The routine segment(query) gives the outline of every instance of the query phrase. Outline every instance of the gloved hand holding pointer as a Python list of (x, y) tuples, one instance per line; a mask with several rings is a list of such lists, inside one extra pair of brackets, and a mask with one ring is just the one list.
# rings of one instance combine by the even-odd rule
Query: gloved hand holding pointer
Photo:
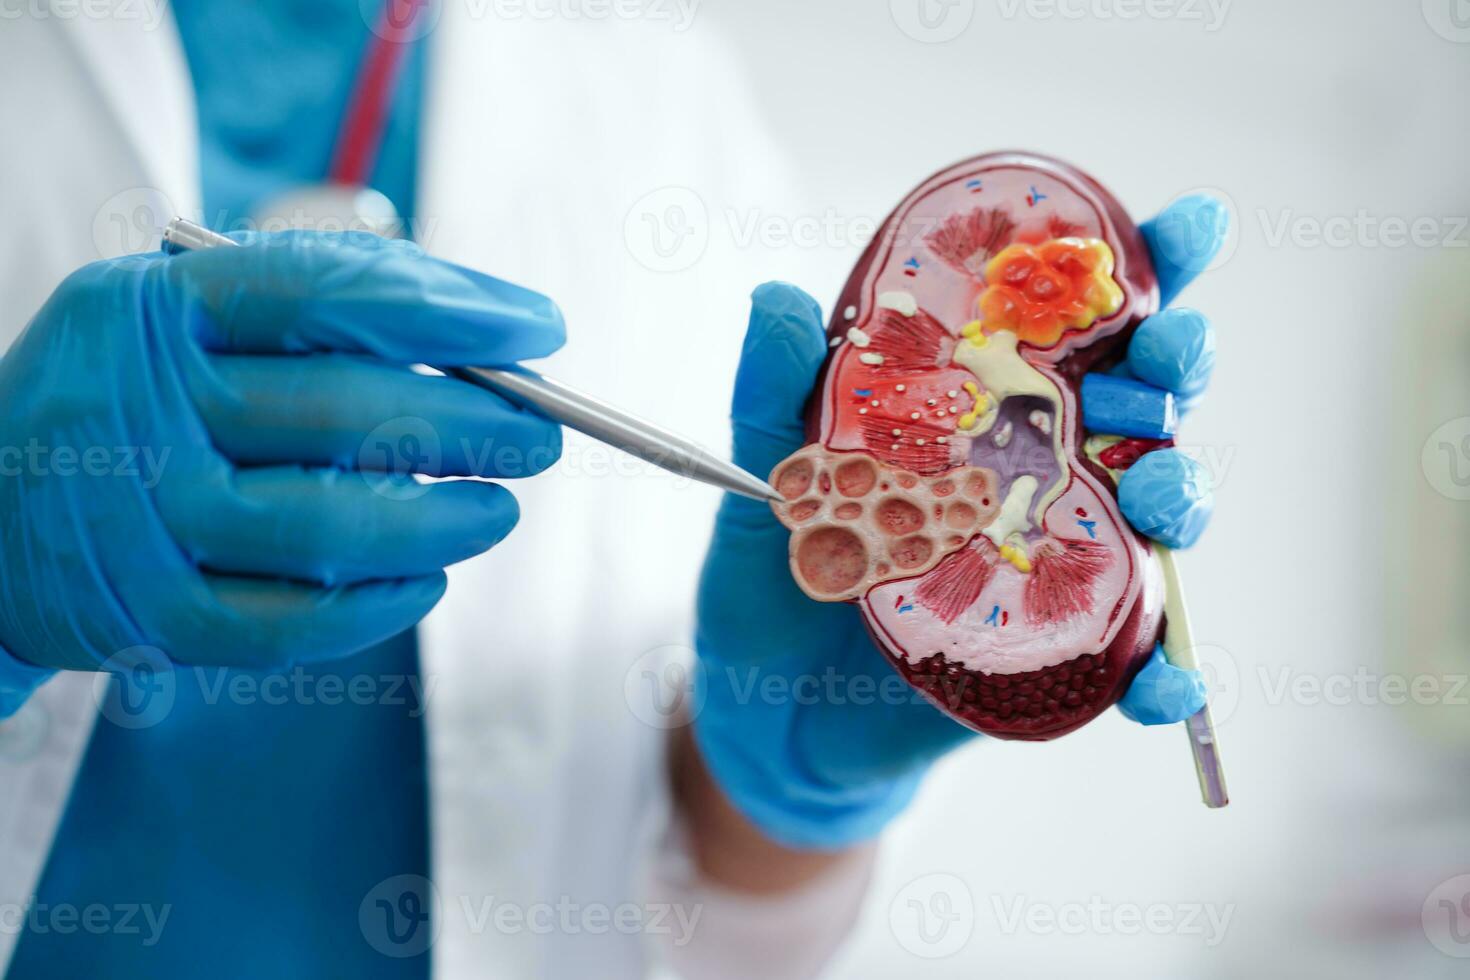
[[(144, 644), (181, 663), (267, 668), (346, 656), (402, 631), (427, 614), (445, 589), (443, 567), (488, 549), (508, 534), (518, 518), (516, 500), (503, 486), (463, 479), (404, 490), (408, 471), (430, 476), (521, 477), (546, 469), (560, 453), (560, 428), (462, 381), (413, 373), (412, 363), (505, 365), (549, 355), (564, 343), (564, 325), (555, 303), (533, 292), (429, 257), (416, 245), (364, 235), (291, 234), (240, 238), (244, 248), (122, 258), (88, 265), (64, 281), (0, 363), (0, 386), (7, 398), (0, 443), (15, 453), (0, 466), (0, 651), (0, 716), (11, 713), (52, 669), (97, 669), (121, 651)], [(419, 419), (438, 437), (439, 452), (379, 452), (364, 442), (383, 422)]]

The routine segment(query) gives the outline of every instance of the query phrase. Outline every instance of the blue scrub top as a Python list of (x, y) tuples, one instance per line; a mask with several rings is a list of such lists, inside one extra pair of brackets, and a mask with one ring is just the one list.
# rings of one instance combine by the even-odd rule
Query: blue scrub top
[[(264, 684), (264, 674), (182, 667), (174, 672), (174, 707), (155, 725), (131, 730), (99, 717), (8, 975), (12, 978), (298, 978), (348, 977), (426, 978), (428, 925), (409, 914), (429, 901), (411, 895), (429, 873), (427, 781), (417, 649), (412, 631), (346, 661), (285, 672), (285, 684)], [(323, 178), (368, 32), (358, 0), (176, 0), (172, 3), (198, 96), (206, 221), (217, 228), (237, 227), (258, 200)], [(423, 55), (417, 44), (401, 78), (373, 184), (411, 218)]]

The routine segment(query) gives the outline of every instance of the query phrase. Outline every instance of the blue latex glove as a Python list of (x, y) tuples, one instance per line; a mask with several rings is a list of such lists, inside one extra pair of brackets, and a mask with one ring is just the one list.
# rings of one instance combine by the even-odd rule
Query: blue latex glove
[(1136, 676), (1128, 691), (1118, 704), (1120, 712), (1137, 723), (1151, 726), (1177, 723), (1193, 715), (1207, 702), (1207, 690), (1203, 676), (1199, 671), (1179, 668), (1167, 663), (1162, 646), (1156, 646), (1149, 660)]
[(560, 453), (560, 429), (464, 382), (412, 373), (408, 364), (506, 364), (551, 353), (565, 340), (561, 313), (541, 295), (428, 257), (416, 245), (363, 236), (290, 235), (242, 238), (247, 246), (166, 257), (154, 254), (94, 263), (67, 278), (0, 363), (6, 410), (0, 421), (0, 644), (11, 711), (44, 668), (96, 669), (121, 651), (147, 644), (177, 662), (262, 669), (342, 657), (398, 634), (425, 615), (445, 589), (444, 567), (493, 546), (511, 530), (519, 515), (514, 497), (502, 486), (467, 480), (416, 486), (408, 474), (516, 477), (546, 468)]
[[(1123, 474), (1118, 488), (1120, 509), (1135, 528), (1170, 548), (1185, 548), (1194, 544), (1207, 525), (1214, 506), (1210, 478), (1199, 464), (1174, 448), (1148, 453)], [(1119, 372), (1173, 393), (1181, 414), (1196, 404), (1208, 383), (1215, 362), (1215, 339), (1209, 320), (1193, 309), (1167, 309), (1146, 319), (1135, 332)], [(1228, 212), (1212, 197), (1194, 196), (1183, 199), (1141, 227), (1155, 264), (1163, 305), (1171, 302), (1191, 279), (1209, 265), (1228, 234)]]
[[(857, 609), (849, 604), (818, 603), (801, 592), (788, 571), (788, 534), (764, 503), (727, 495), (721, 506), (700, 584), (696, 642), (701, 664), (694, 735), (706, 764), (731, 801), (770, 838), (792, 847), (835, 850), (874, 837), (908, 803), (930, 763), (974, 734), (930, 705), (891, 668), (870, 640)], [(803, 408), (828, 349), (817, 302), (792, 285), (770, 283), (756, 289), (733, 397), (734, 459), (752, 473), (765, 474), (804, 443)], [(1204, 704), (1199, 676), (1164, 664), (1158, 651), (1128, 693), (1129, 716), (1146, 723), (1181, 721)], [(1206, 263), (1169, 262), (1157, 243), (1181, 220), (1193, 230), (1202, 212), (1224, 215), (1211, 201), (1185, 200), (1146, 226), (1165, 296), (1172, 297)], [(1147, 371), (1164, 366), (1153, 350), (1213, 350), (1205, 318), (1162, 315), (1147, 322), (1168, 343), (1138, 345), (1138, 365)], [(1208, 510), (1208, 490), (1198, 483), (1180, 484), (1151, 497), (1151, 513)], [(1180, 374), (1203, 386), (1210, 365), (1189, 363)], [(1180, 341), (1175, 332), (1189, 332), (1195, 339)], [(1210, 257), (1225, 233), (1220, 227)]]

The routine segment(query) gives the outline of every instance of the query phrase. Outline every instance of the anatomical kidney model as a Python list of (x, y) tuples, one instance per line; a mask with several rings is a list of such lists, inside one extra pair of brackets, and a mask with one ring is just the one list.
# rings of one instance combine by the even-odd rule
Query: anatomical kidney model
[(1085, 449), (1078, 402), (1081, 377), (1120, 359), (1133, 327), (1158, 308), (1158, 290), (1147, 247), (1138, 229), (1111, 194), (1085, 174), (1061, 162), (1029, 154), (1001, 153), (970, 159), (925, 181), (895, 209), (850, 275), (829, 325), (830, 353), (808, 411), (808, 445), (779, 464), (770, 479), (784, 499), (772, 506), (791, 532), (791, 569), (799, 585), (815, 600), (856, 602), (879, 648), (907, 680), (962, 723), (995, 737), (1044, 741), (1075, 730), (1118, 701), (1150, 655), (1163, 627), (1163, 580), (1158, 556), (1120, 515), (1109, 461)]

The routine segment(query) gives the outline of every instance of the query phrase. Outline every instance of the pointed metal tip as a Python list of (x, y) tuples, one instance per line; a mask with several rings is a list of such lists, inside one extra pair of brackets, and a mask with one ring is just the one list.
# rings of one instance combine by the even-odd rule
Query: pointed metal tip
[(784, 497), (766, 482), (744, 471), (740, 471), (739, 485), (731, 485), (727, 487), (731, 491), (755, 500), (769, 502), (784, 501)]
[(712, 463), (713, 474), (715, 478), (709, 481), (728, 491), (750, 499), (764, 502), (783, 501), (784, 497), (765, 481), (730, 462), (714, 459)]
[(768, 483), (753, 476), (751, 477), (751, 486), (759, 492), (761, 499), (772, 501), (783, 501), (786, 499)]

